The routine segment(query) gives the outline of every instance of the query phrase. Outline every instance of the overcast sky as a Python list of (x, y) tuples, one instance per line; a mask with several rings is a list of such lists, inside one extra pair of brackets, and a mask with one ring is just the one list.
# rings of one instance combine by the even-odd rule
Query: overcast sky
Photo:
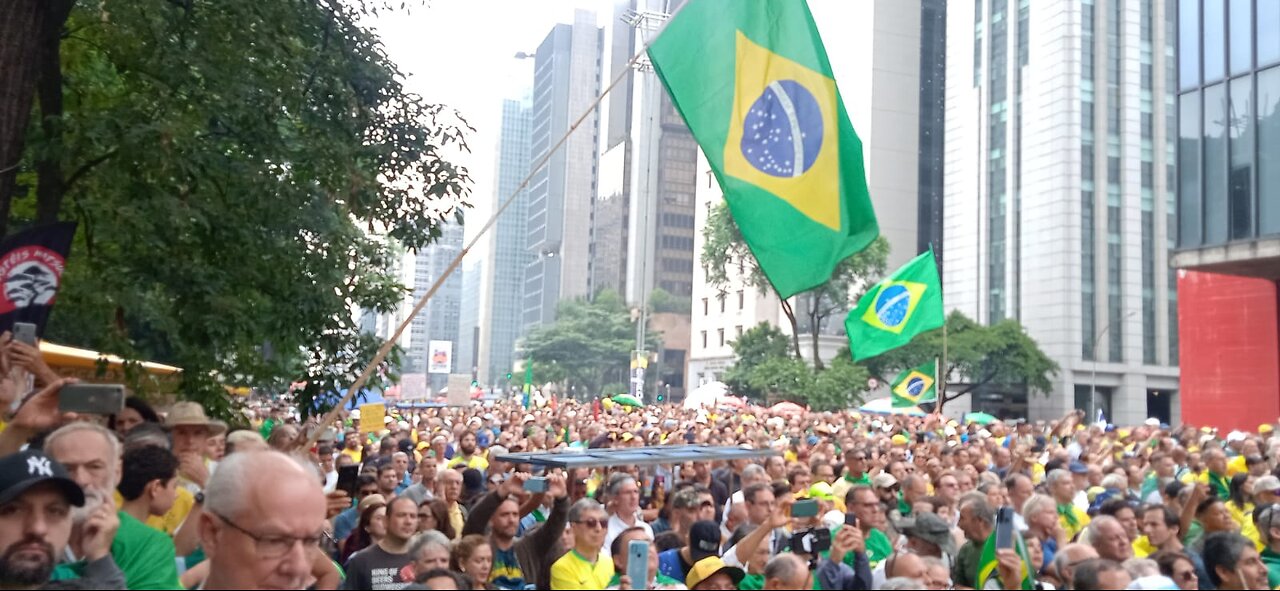
[[(430, 0), (430, 8), (385, 12), (370, 24), (384, 41), (389, 55), (407, 76), (407, 87), (432, 102), (443, 103), (458, 109), (477, 131), (468, 139), (472, 154), (459, 157), (458, 162), (470, 168), (474, 181), (473, 210), (468, 212), (468, 237), (488, 217), (494, 197), (492, 179), (502, 98), (515, 97), (531, 83), (533, 59), (519, 60), (513, 57), (518, 52), (532, 53), (556, 23), (571, 23), (575, 7), (594, 10), (601, 25), (613, 15), (611, 0)], [(810, 4), (820, 29), (826, 30), (857, 12), (860, 0), (811, 0)], [(856, 41), (847, 39), (850, 35), (827, 35), (824, 40), (830, 56), (847, 55), (845, 48)], [(832, 59), (838, 80), (841, 60)]]

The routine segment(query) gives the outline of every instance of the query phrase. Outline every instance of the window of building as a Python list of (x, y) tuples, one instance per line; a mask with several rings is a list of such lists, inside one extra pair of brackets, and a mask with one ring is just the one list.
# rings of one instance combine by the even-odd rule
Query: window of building
[(1225, 243), (1228, 235), (1227, 213), (1228, 209), (1227, 190), (1227, 137), (1226, 132), (1228, 112), (1227, 107), (1226, 87), (1222, 83), (1205, 88), (1203, 97), (1204, 103), (1203, 125), (1204, 193), (1204, 244), (1216, 245)]
[[(1224, 77), (1226, 62), (1225, 0), (1204, 0), (1203, 5), (1203, 69), (1204, 82), (1207, 84), (1219, 81)], [(1186, 47), (1180, 50), (1186, 51)]]
[(722, 293), (718, 296), (720, 311), (723, 314), (726, 310), (726, 295)]
[(1258, 66), (1265, 66), (1280, 60), (1280, 1), (1274, 0), (1259, 0), (1257, 7), (1257, 17), (1255, 21), (1255, 32), (1257, 59)]
[(1231, 239), (1245, 239), (1253, 236), (1253, 157), (1254, 148), (1252, 79), (1249, 75), (1230, 81), (1230, 101), (1228, 112), (1231, 116), (1228, 130), (1230, 154), (1228, 179), (1229, 227)]
[(707, 331), (701, 331), (700, 336), (701, 336), (702, 348), (705, 349), (708, 347), (708, 338)]
[(1200, 92), (1182, 94), (1179, 109), (1178, 185), (1179, 207), (1179, 240), (1182, 247), (1194, 247), (1202, 244), (1202, 213), (1201, 159), (1200, 155), (1201, 143)]
[(708, 298), (702, 298), (703, 310), (703, 315), (705, 316), (709, 315), (709, 302)]
[(719, 344), (720, 348), (721, 347), (725, 346), (725, 332), (723, 328), (717, 329)]
[(741, 338), (743, 334), (744, 330), (742, 325), (739, 325), (735, 326), (735, 337), (737, 338)]
[[(1280, 163), (1280, 65), (1259, 73), (1257, 77), (1257, 95), (1259, 103), (1256, 113), (1256, 127), (1258, 134), (1258, 163)], [(1259, 196), (1270, 196), (1264, 199), (1259, 199), (1259, 234), (1264, 235), (1280, 234), (1280, 200), (1273, 197), (1280, 194), (1280, 165), (1259, 166)], [(1280, 7), (1280, 0), (1271, 4)], [(1277, 22), (1280, 22), (1280, 14), (1277, 14)]]
[(738, 302), (738, 309), (743, 310), (745, 306), (745, 297), (744, 290), (740, 290), (737, 292)]
[(1253, 65), (1253, 46), (1252, 5), (1254, 0), (1230, 0), (1229, 7), (1229, 72), (1234, 75), (1249, 71)]

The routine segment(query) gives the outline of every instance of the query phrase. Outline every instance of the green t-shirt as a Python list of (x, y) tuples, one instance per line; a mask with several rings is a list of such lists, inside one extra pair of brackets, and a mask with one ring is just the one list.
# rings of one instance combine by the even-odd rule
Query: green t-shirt
[(765, 580), (763, 574), (747, 574), (739, 584), (737, 589), (744, 591), (758, 591), (763, 589)]
[[(893, 546), (887, 535), (878, 529), (873, 528), (870, 534), (865, 537), (865, 549), (872, 570), (882, 561), (894, 553)], [(851, 552), (845, 555), (843, 562), (851, 568), (855, 568), (855, 554)], [(843, 525), (833, 530), (831, 535), (833, 539)], [(829, 555), (829, 551), (825, 551), (820, 554), (824, 558)], [(815, 576), (815, 586), (819, 583)]]
[[(124, 512), (117, 512), (121, 523), (111, 546), (111, 555), (125, 577), (127, 587), (132, 590), (165, 590), (182, 588), (177, 571), (174, 545), (171, 539), (164, 533), (148, 526)], [(64, 580), (80, 578), (84, 563), (80, 562), (60, 565), (53, 572), (52, 580)]]
[(952, 577), (954, 584), (958, 587), (975, 587), (975, 582), (979, 571), (982, 551), (985, 544), (985, 539), (982, 545), (968, 540), (959, 550), (952, 571)]
[(1271, 551), (1270, 548), (1264, 548), (1260, 556), (1263, 563), (1267, 566), (1268, 572), (1268, 586), (1273, 589), (1280, 588), (1280, 554)]

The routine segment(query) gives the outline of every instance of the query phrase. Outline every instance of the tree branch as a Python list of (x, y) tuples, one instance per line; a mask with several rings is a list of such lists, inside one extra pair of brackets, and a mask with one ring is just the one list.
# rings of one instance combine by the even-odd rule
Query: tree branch
[(789, 321), (792, 329), (791, 334), (794, 351), (796, 358), (803, 359), (803, 355), (801, 351), (799, 336), (798, 325), (794, 310), (792, 306), (788, 300), (780, 298), (780, 304), (786, 317)]
[(69, 192), (76, 182), (95, 167), (113, 157), (119, 150), (113, 149), (87, 162), (79, 167), (66, 181), (64, 185), (64, 192)]

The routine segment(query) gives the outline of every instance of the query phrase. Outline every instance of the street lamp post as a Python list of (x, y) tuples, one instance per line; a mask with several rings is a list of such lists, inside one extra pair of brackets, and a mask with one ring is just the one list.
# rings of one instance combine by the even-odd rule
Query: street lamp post
[[(1098, 361), (1097, 347), (1100, 342), (1102, 337), (1106, 335), (1114, 321), (1108, 321), (1107, 325), (1095, 336), (1092, 348), (1093, 358), (1091, 376), (1089, 406), (1089, 418), (1096, 417), (1096, 373)], [(1139, 311), (1133, 310), (1120, 319), (1122, 323)]]

